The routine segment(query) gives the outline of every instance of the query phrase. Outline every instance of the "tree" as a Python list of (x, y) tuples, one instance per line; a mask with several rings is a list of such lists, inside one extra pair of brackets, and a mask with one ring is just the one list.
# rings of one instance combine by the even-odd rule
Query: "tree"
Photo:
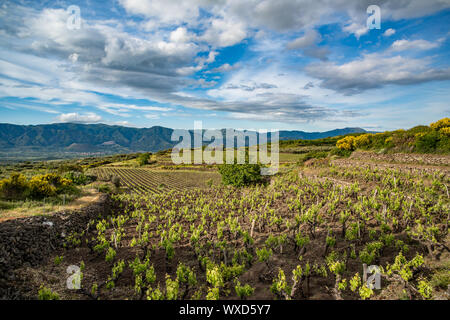
[(232, 185), (236, 187), (240, 187), (253, 184), (260, 183), (262, 180), (261, 172), (261, 168), (259, 164), (224, 164), (219, 166), (219, 172), (222, 176), (222, 180), (225, 185)]
[(121, 185), (120, 177), (119, 177), (115, 175), (111, 177), (111, 181), (116, 188), (119, 188)]
[(151, 154), (149, 153), (144, 153), (140, 155), (139, 155), (138, 159), (137, 159), (140, 166), (144, 166), (144, 165), (148, 164)]

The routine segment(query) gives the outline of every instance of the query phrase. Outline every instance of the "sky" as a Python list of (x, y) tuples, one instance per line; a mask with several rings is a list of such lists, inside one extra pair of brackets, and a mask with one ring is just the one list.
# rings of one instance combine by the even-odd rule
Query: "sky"
[[(348, 127), (359, 127), (373, 131), (392, 130), (430, 123), (450, 115), (450, 0), (353, 0), (105, 0), (35, 1), (0, 1), (0, 123), (37, 124), (66, 122), (99, 123), (137, 127), (161, 126), (182, 129), (193, 128), (195, 121), (202, 121), (204, 128), (268, 129), (322, 131)], [(367, 8), (376, 4), (380, 10), (379, 28), (368, 28), (367, 21), (376, 27), (375, 13)]]

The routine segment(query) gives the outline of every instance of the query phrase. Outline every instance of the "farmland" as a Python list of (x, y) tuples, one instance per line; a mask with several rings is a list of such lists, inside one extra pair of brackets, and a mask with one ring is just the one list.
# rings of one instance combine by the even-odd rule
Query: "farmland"
[[(348, 158), (310, 159), (301, 166), (292, 163), (286, 166), (266, 184), (241, 188), (213, 184), (195, 188), (197, 174), (205, 174), (208, 179), (215, 172), (185, 171), (167, 171), (144, 168), (101, 167), (96, 169), (100, 179), (107, 179), (110, 174), (119, 175), (128, 192), (117, 193), (113, 198), (116, 208), (108, 218), (92, 220), (86, 232), (71, 234), (67, 239), (65, 249), (61, 250), (44, 266), (20, 269), (20, 277), (33, 288), (30, 298), (40, 289), (41, 298), (51, 291), (62, 299), (339, 299), (447, 299), (449, 280), (449, 244), (448, 229), (450, 200), (448, 190), (450, 183), (448, 156), (422, 155), (420, 159), (406, 155), (393, 158), (368, 152)], [(379, 266), (381, 272), (381, 289), (369, 288), (364, 284), (363, 264)], [(66, 268), (70, 265), (82, 266), (82, 286), (78, 291), (65, 288)], [(186, 180), (176, 178), (180, 173)]]
[(157, 170), (134, 168), (106, 167), (101, 167), (92, 171), (98, 176), (101, 181), (109, 181), (111, 176), (118, 176), (123, 186), (129, 192), (140, 194), (145, 194), (149, 193), (153, 194), (157, 194), (162, 192), (171, 190), (180, 191), (186, 188), (203, 188), (207, 187), (207, 182), (218, 184), (220, 181), (220, 175), (216, 172), (176, 171), (178, 172)]
[[(253, 165), (173, 164), (170, 159), (171, 150), (149, 153), (77, 160), (55, 164), (50, 174), (33, 178), (33, 172), (45, 173), (45, 164), (26, 164), (27, 175), (3, 180), (3, 186), (24, 185), (24, 192), (11, 194), (17, 196), (32, 194), (25, 191), (51, 191), (50, 178), (63, 182), (67, 188), (78, 180), (84, 188), (98, 189), (106, 203), (95, 203), (103, 210), (101, 215), (87, 209), (88, 215), (75, 229), (66, 230), (63, 223), (59, 245), (38, 264), (25, 264), (14, 270), (14, 277), (8, 285), (22, 299), (53, 299), (98, 300), (121, 299), (146, 300), (223, 300), (246, 299), (308, 300), (325, 299), (348, 300), (367, 300), (396, 299), (409, 300), (450, 299), (450, 240), (448, 230), (450, 219), (450, 155), (441, 151), (447, 149), (447, 130), (425, 128), (428, 133), (417, 135), (414, 130), (390, 133), (357, 135), (314, 141), (289, 141), (280, 143), (280, 170), (276, 175), (261, 177)], [(426, 147), (421, 139), (427, 134), (436, 140), (436, 153), (387, 152), (414, 147), (413, 138), (422, 149)], [(78, 268), (79, 288), (67, 287), (67, 268)], [(40, 216), (35, 231), (39, 232), (52, 216), (48, 213), (44, 218)], [(21, 251), (7, 243), (0, 250), (9, 250), (13, 255)], [(18, 230), (12, 221), (0, 225), (8, 230)], [(366, 281), (372, 274), (366, 270), (375, 271), (375, 283)], [(405, 143), (399, 147), (390, 145), (394, 139)], [(23, 164), (7, 167), (7, 172)], [(66, 218), (79, 217), (76, 212)], [(381, 146), (377, 152), (373, 151), (374, 146)], [(19, 238), (12, 235), (13, 243)], [(39, 234), (45, 239), (49, 234)]]

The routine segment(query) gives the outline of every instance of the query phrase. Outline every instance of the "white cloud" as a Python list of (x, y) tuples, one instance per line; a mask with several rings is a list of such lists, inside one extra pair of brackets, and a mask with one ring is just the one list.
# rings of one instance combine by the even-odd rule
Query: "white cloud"
[(173, 42), (187, 42), (191, 40), (192, 39), (192, 35), (188, 34), (188, 32), (186, 28), (182, 27), (178, 27), (178, 28), (170, 33), (170, 40)]
[(155, 119), (159, 119), (159, 115), (155, 114), (146, 114), (144, 117), (148, 119), (154, 120)]
[(302, 49), (313, 45), (321, 41), (321, 37), (319, 33), (314, 30), (310, 30), (307, 32), (302, 36), (296, 39), (289, 43), (288, 43), (287, 47), (290, 49), (297, 49), (301, 48)]
[(67, 122), (80, 123), (96, 123), (101, 121), (102, 117), (94, 113), (78, 114), (80, 113), (65, 113), (67, 114), (62, 114), (57, 117), (56, 119), (58, 122), (62, 122), (67, 123)]
[(187, 0), (189, 1), (169, 0), (119, 0), (120, 4), (131, 14), (141, 15), (152, 18), (157, 18), (162, 23), (169, 24), (180, 23), (186, 21), (195, 21), (199, 15), (199, 5), (207, 1)]
[(387, 29), (383, 34), (386, 38), (387, 37), (394, 35), (396, 33), (395, 29), (391, 28)]
[(322, 38), (320, 34), (315, 30), (307, 30), (304, 35), (298, 38), (287, 44), (287, 48), (292, 50), (297, 49), (302, 49), (304, 55), (321, 59), (324, 61), (329, 53), (328, 49), (322, 47), (318, 47), (317, 44), (321, 42)]
[(362, 35), (366, 34), (369, 30), (366, 25), (354, 22), (350, 24), (343, 27), (343, 29), (344, 31), (355, 35), (355, 36), (358, 40)]
[(375, 53), (364, 55), (360, 58), (340, 65), (332, 62), (322, 62), (309, 65), (306, 70), (309, 75), (318, 79), (322, 80), (321, 86), (327, 88), (351, 95), (352, 94), (360, 93), (368, 89), (380, 88), (388, 84), (408, 85), (438, 80), (450, 80), (450, 68), (438, 70), (430, 67), (431, 59), (418, 59), (399, 56), (390, 56), (386, 54)]
[(216, 68), (210, 70), (206, 72), (209, 73), (222, 73), (227, 72), (238, 69), (240, 66), (240, 64), (238, 63), (231, 65), (227, 63), (224, 64)]
[(439, 42), (435, 43), (425, 40), (411, 40), (413, 41), (405, 40), (397, 40), (392, 44), (391, 49), (394, 51), (418, 50), (427, 50), (435, 48), (439, 46), (440, 44)]
[(226, 18), (218, 18), (216, 19), (212, 19), (209, 26), (203, 35), (199, 37), (199, 39), (205, 41), (214, 46), (219, 47), (225, 47), (232, 46), (239, 43), (246, 38), (247, 34), (245, 23), (240, 21)]

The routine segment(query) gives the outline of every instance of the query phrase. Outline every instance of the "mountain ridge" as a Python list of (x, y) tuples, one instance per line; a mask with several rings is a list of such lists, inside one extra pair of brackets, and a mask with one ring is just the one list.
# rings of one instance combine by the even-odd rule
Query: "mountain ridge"
[[(61, 123), (34, 125), (18, 125), (6, 123), (0, 123), (0, 147), (1, 151), (16, 150), (31, 150), (38, 152), (58, 151), (63, 152), (98, 152), (103, 153), (126, 152), (136, 152), (147, 151), (154, 152), (171, 148), (176, 145), (178, 141), (171, 141), (171, 136), (174, 129), (158, 126), (154, 126), (147, 128), (126, 127), (117, 125), (97, 124)], [(368, 132), (361, 128), (343, 128), (320, 132), (308, 132), (297, 130), (289, 131), (285, 130), (279, 131), (280, 140), (286, 140), (303, 139), (310, 140), (354, 133)], [(189, 130), (192, 136), (193, 131)], [(221, 129), (224, 134), (225, 129)]]

